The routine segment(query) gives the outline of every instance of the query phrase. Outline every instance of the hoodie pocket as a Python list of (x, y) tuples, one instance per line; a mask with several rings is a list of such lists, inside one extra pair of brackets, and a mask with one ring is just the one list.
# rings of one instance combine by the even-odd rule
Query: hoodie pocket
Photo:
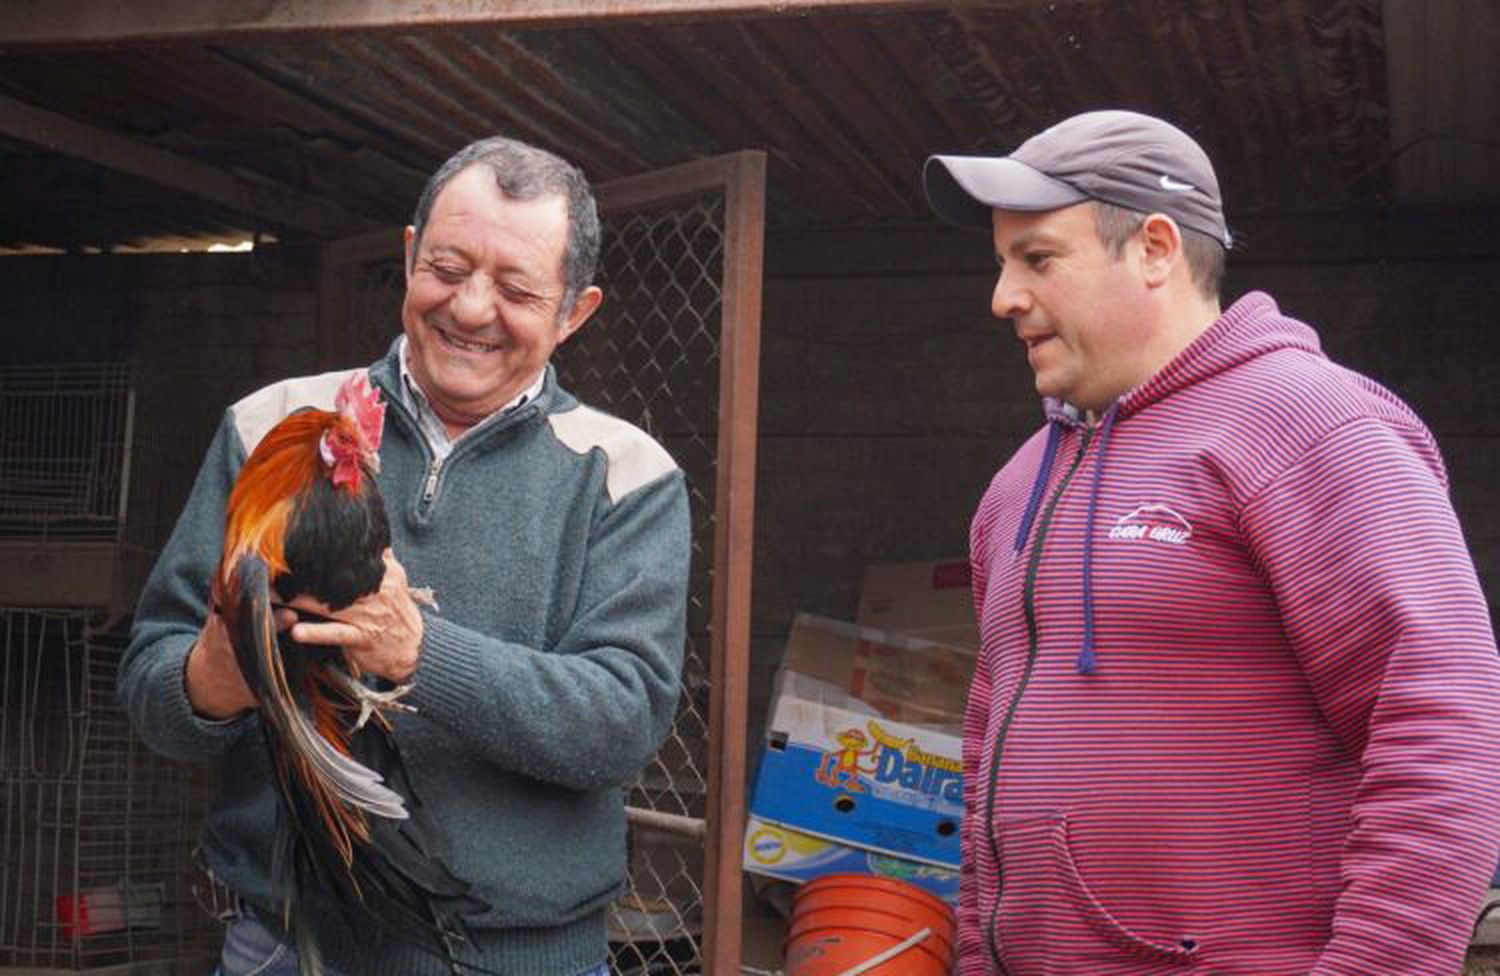
[(996, 941), (1007, 968), (1017, 972), (1040, 973), (1107, 972), (1111, 961), (1155, 962), (1185, 966), (1194, 963), (1200, 947), (1187, 935), (1176, 942), (1155, 941), (1135, 934), (1119, 922), (1092, 893), (1079, 872), (1070, 849), (1067, 818), (1056, 812), (1002, 822), (999, 826), (1002, 856), (1001, 895), (993, 922)]

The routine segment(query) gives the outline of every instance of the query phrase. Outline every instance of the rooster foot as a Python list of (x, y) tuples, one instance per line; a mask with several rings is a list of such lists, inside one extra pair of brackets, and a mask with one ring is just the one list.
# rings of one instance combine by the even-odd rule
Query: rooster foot
[(352, 727), (351, 732), (360, 730), (376, 712), (392, 710), (416, 713), (417, 709), (413, 706), (400, 701), (413, 687), (412, 683), (399, 684), (387, 691), (377, 691), (348, 674), (335, 670), (334, 673), (347, 691), (359, 704), (360, 710), (358, 718)]
[(385, 692), (376, 691), (357, 681), (353, 683), (360, 689), (356, 694), (360, 704), (360, 714), (353, 727), (353, 731), (357, 731), (364, 726), (375, 711), (396, 710), (415, 714), (417, 710), (414, 706), (398, 701), (413, 688), (412, 683), (400, 684)]

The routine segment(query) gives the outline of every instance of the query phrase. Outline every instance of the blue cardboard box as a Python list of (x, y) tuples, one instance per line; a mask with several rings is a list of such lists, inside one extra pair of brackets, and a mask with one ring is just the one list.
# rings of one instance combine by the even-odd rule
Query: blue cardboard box
[(772, 711), (752, 793), (750, 811), (759, 821), (852, 847), (921, 864), (956, 869), (959, 862), (959, 825), (963, 813), (960, 738), (799, 697), (794, 682), (782, 682)]

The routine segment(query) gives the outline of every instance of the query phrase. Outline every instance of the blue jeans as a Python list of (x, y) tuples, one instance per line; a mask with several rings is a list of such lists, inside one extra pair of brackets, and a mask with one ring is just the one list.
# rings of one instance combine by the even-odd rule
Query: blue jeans
[[(229, 923), (225, 935), (220, 962), (212, 976), (297, 976), (297, 953), (293, 947), (283, 943), (251, 914), (247, 913), (239, 916)], [(610, 976), (607, 962), (585, 971), (577, 976)], [(326, 976), (346, 976), (338, 970), (324, 966)]]

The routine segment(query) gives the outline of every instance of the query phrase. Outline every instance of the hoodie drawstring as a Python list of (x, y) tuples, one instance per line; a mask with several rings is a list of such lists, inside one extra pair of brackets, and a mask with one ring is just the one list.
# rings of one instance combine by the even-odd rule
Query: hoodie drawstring
[(1102, 480), (1108, 439), (1118, 412), (1118, 403), (1105, 412), (1101, 426), (1095, 470), (1090, 493), (1084, 540), (1083, 575), (1084, 635), (1083, 645), (1076, 663), (1076, 672), (1086, 675), (1094, 674), (1096, 669), (1095, 635), (1092, 584), (1092, 549), (1098, 497)]
[(1014, 543), (1014, 553), (1017, 558), (1022, 552), (1039, 508), (1054, 461), (1061, 438), (1063, 423), (1059, 420), (1054, 420), (1049, 425), (1048, 436), (1043, 457), (1020, 525)]
[[(1098, 453), (1090, 493), (1084, 541), (1083, 575), (1084, 629), (1083, 645), (1076, 662), (1077, 673), (1088, 675), (1095, 673), (1097, 665), (1092, 588), (1092, 543), (1108, 438), (1118, 414), (1118, 403), (1105, 412), (1100, 429)], [(1064, 424), (1061, 419), (1055, 419), (1049, 425), (1047, 442), (1025, 511), (1014, 541), (1013, 551), (1017, 558), (1022, 553), (1041, 504), (1059, 445)]]

